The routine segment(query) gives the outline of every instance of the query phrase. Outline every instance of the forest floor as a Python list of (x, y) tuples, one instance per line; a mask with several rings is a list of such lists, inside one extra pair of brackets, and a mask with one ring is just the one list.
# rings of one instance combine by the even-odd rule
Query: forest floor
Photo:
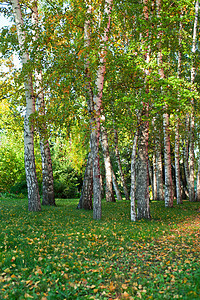
[(111, 203), (102, 202), (102, 220), (94, 221), (92, 217), (92, 211), (76, 210), (78, 200), (57, 200), (57, 207), (42, 207), (42, 211), (36, 213), (28, 212), (26, 199), (5, 198), (0, 197), (0, 299), (40, 299), (44, 300), (65, 299), (178, 299), (200, 299), (200, 203), (190, 203), (186, 201), (180, 206), (174, 205), (174, 208), (165, 208), (163, 202), (151, 202), (151, 221), (141, 220), (134, 223), (130, 221), (130, 203), (126, 201)]

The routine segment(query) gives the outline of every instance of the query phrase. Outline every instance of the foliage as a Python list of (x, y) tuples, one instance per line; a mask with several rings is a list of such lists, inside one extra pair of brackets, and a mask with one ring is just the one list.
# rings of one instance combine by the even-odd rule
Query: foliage
[(0, 159), (0, 191), (7, 191), (14, 185), (18, 182), (26, 180), (25, 179), (24, 161), (23, 150), (23, 144), (21, 143), (19, 138), (23, 138), (21, 137), (17, 137), (16, 139), (16, 136), (10, 134), (8, 138), (6, 135), (1, 135)]
[(184, 201), (183, 206), (176, 206), (172, 209), (164, 209), (164, 202), (151, 202), (152, 221), (141, 220), (136, 223), (130, 223), (129, 202), (125, 201), (114, 203), (103, 203), (103, 219), (97, 222), (92, 219), (92, 212), (76, 210), (78, 200), (57, 200), (57, 207), (43, 207), (42, 212), (35, 214), (27, 211), (27, 199), (6, 199), (2, 196), (0, 200), (0, 211), (1, 215), (0, 242), (1, 247), (0, 262), (0, 299), (7, 299), (128, 299), (200, 299), (200, 273), (199, 252), (200, 216), (198, 210), (200, 204)]
[[(79, 149), (81, 140), (76, 136), (74, 141), (72, 133), (70, 138), (65, 137), (57, 137), (53, 143), (52, 154), (52, 160), (54, 179), (54, 185), (55, 193), (56, 197), (61, 198), (70, 198), (75, 197), (79, 195), (82, 183), (83, 171), (83, 165), (85, 162), (86, 151), (84, 151), (84, 148)], [(77, 140), (80, 142), (77, 145)]]
[[(0, 161), (0, 191), (9, 191), (16, 194), (20, 194), (21, 193), (25, 195), (27, 194), (26, 178), (24, 164), (24, 152), (23, 137), (20, 132), (15, 132), (13, 133), (9, 132), (6, 134), (1, 134)], [(42, 176), (41, 165), (41, 159), (39, 146), (36, 140), (35, 154), (36, 160), (36, 170), (41, 193)]]
[[(185, 128), (184, 121), (185, 115), (193, 109), (190, 99), (195, 97), (195, 111), (197, 122), (199, 118), (199, 86), (189, 84), (192, 58), (191, 48), (194, 13), (194, 1), (183, 0), (172, 3), (163, 0), (159, 18), (156, 1), (147, 3), (149, 14), (148, 20), (144, 18), (144, 2), (126, 0), (122, 2), (114, 1), (112, 11), (111, 26), (107, 49), (105, 83), (104, 85), (102, 105), (111, 148), (113, 143), (113, 120), (119, 135), (119, 148), (122, 159), (122, 165), (126, 178), (127, 183), (130, 184), (130, 160), (132, 144), (132, 138), (136, 128), (138, 112), (144, 102), (149, 102), (149, 116), (150, 124), (153, 117), (161, 120), (164, 110), (162, 104), (166, 104), (172, 121), (175, 115), (181, 114), (180, 134), (183, 141)], [(88, 146), (89, 121), (87, 114), (87, 87), (88, 83), (85, 74), (85, 61), (87, 56), (90, 63), (90, 77), (92, 87), (95, 93), (96, 72), (98, 67), (100, 42), (106, 21), (103, 11), (104, 2), (94, 2), (90, 17), (91, 37), (90, 46), (86, 47), (84, 40), (84, 24), (88, 17), (87, 12), (88, 1), (73, 1), (69, 2), (57, 0), (53, 1), (39, 1), (39, 8), (38, 39), (33, 41), (33, 28), (30, 17), (31, 13), (30, 4), (26, 1), (22, 1), (21, 5), (24, 21), (24, 29), (26, 33), (26, 45), (30, 60), (25, 69), (14, 72), (12, 64), (12, 54), (18, 50), (16, 39), (16, 26), (14, 25), (2, 29), (0, 38), (1, 44), (2, 60), (6, 61), (9, 72), (2, 72), (2, 77), (6, 78), (1, 84), (2, 88), (0, 94), (1, 99), (7, 98), (6, 105), (11, 107), (15, 115), (19, 108), (24, 109), (24, 90), (23, 86), (24, 76), (27, 72), (33, 72), (33, 84), (35, 93), (35, 83), (34, 70), (42, 71), (43, 78), (41, 84), (45, 96), (46, 112), (45, 116), (39, 116), (38, 111), (31, 117), (37, 128), (45, 122), (53, 134), (59, 127), (61, 135), (68, 133), (68, 137), (72, 140), (72, 146), (63, 157), (54, 155), (53, 162), (56, 195), (64, 197), (75, 195), (77, 190), (76, 185), (81, 183)], [(3, 127), (5, 123), (12, 128), (16, 128), (10, 120), (11, 115), (6, 109), (0, 126)], [(181, 78), (177, 78), (178, 58), (178, 52), (182, 53), (181, 72)], [(199, 63), (198, 44), (195, 59), (196, 73), (196, 84), (199, 76), (198, 67)], [(2, 10), (7, 17), (11, 17), (11, 5), (2, 5)], [(158, 57), (159, 47), (162, 51), (162, 65), (158, 66)], [(41, 164), (38, 158), (38, 176), (41, 184)], [(161, 80), (159, 71), (162, 67), (166, 77)], [(150, 49), (150, 62), (146, 62), (147, 49)], [(154, 143), (150, 143), (149, 152), (154, 151)], [(154, 134), (153, 129), (150, 133), (150, 140), (154, 140)], [(171, 122), (171, 131), (173, 131), (175, 123)], [(146, 93), (146, 82), (150, 91)], [(148, 77), (144, 74), (148, 68)], [(182, 23), (182, 29), (180, 33), (180, 23)], [(178, 43), (181, 35), (181, 44)], [(172, 133), (172, 145), (174, 137)], [(148, 30), (149, 34), (144, 34)]]

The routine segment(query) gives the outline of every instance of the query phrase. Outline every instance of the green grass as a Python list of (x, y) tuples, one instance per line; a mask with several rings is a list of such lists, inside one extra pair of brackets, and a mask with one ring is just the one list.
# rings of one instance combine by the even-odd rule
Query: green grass
[(33, 213), (27, 211), (27, 199), (10, 199), (1, 197), (0, 204), (0, 299), (44, 299), (156, 299), (200, 299), (200, 214), (198, 210), (200, 204), (184, 201), (183, 205), (168, 209), (164, 207), (164, 203), (156, 202), (151, 203), (152, 221), (141, 220), (133, 224), (130, 220), (130, 203), (126, 201), (114, 203), (102, 203), (102, 220), (96, 222), (92, 218), (92, 211), (76, 210), (78, 200), (57, 200), (58, 207), (43, 207), (41, 212)]

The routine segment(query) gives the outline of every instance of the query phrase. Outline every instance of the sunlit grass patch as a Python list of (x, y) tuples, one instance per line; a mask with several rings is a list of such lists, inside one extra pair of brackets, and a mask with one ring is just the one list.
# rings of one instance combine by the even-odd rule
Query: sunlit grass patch
[(43, 207), (41, 212), (34, 213), (27, 210), (28, 206), (26, 199), (15, 199), (1, 198), (0, 203), (1, 222), (0, 227), (0, 299), (110, 299), (171, 299), (175, 298), (186, 299), (200, 299), (200, 267), (199, 258), (200, 215), (198, 211), (199, 203), (190, 203), (186, 200), (180, 207), (176, 205), (171, 209), (165, 208), (163, 202), (151, 202), (151, 211), (152, 217), (151, 221), (142, 220), (135, 223), (130, 222), (130, 203), (126, 201), (114, 203), (107, 203), (103, 201), (103, 219), (95, 222), (92, 218), (92, 211), (76, 210), (78, 200), (57, 200), (57, 207)]

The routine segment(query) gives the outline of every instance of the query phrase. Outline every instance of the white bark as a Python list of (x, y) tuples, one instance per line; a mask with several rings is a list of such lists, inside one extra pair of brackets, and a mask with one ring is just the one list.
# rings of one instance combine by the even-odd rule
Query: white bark
[(156, 154), (157, 153), (153, 152), (152, 163), (153, 161), (153, 178), (152, 183), (154, 184), (152, 184), (153, 200), (156, 201), (157, 199), (157, 179), (156, 164)]
[(164, 138), (164, 153), (165, 171), (165, 206), (168, 207), (173, 207), (173, 188), (172, 181), (171, 162), (170, 145), (169, 126), (169, 114), (167, 113), (166, 112), (163, 116), (163, 120)]
[(82, 188), (81, 195), (77, 209), (82, 209), (91, 210), (92, 208), (92, 204), (93, 186), (93, 175), (92, 173), (93, 165), (91, 152), (89, 152), (87, 162), (87, 164), (84, 176), (83, 184)]
[(107, 18), (108, 18), (107, 25), (105, 29), (101, 45), (100, 43), (101, 50), (99, 54), (100, 58), (99, 67), (98, 66), (96, 85), (97, 92), (93, 99), (94, 101), (94, 105), (95, 123), (94, 130), (92, 130), (93, 140), (92, 142), (94, 151), (93, 152), (93, 191), (94, 195), (93, 200), (93, 219), (101, 219), (101, 193), (100, 177), (99, 154), (99, 147), (100, 125), (100, 121), (102, 101), (103, 89), (105, 73), (106, 65), (106, 43), (108, 39), (108, 34), (110, 27), (110, 19), (112, 0), (106, 0), (105, 3), (105, 8), (104, 12)]
[[(179, 118), (180, 117), (176, 116), (175, 133), (175, 169), (176, 187), (176, 192), (177, 204), (182, 204), (181, 181), (180, 174), (180, 152), (179, 150), (180, 146), (179, 127)], [(180, 49), (181, 47), (182, 35), (181, 37), (182, 26), (182, 22), (180, 22), (179, 35), (179, 43), (178, 60), (177, 77), (180, 78), (181, 78), (181, 60), (182, 58)], [(180, 95), (178, 93), (178, 99), (180, 99)]]
[(121, 202), (122, 198), (121, 193), (119, 189), (119, 188), (115, 174), (113, 170), (113, 167), (111, 171), (112, 171), (112, 179), (113, 185), (117, 199), (118, 200), (120, 200)]
[(191, 76), (191, 82), (193, 85), (195, 78), (195, 72), (196, 70), (194, 64), (194, 55), (196, 52), (197, 36), (197, 29), (198, 17), (199, 5), (199, 1), (196, 1), (195, 8), (195, 17), (193, 29), (193, 33), (192, 50), (192, 59)]
[(137, 219), (143, 219), (141, 218), (149, 219), (151, 218), (150, 214), (149, 195), (149, 181), (148, 160), (148, 144), (149, 130), (149, 126), (148, 121), (144, 121), (142, 120), (140, 125), (138, 137), (138, 165), (137, 184), (137, 188), (139, 192), (137, 196)]
[[(39, 125), (40, 147), (42, 162), (43, 187), (43, 194), (42, 205), (55, 205), (54, 186), (52, 165), (50, 149), (48, 140), (47, 135), (47, 131), (46, 124), (44, 123)], [(37, 109), (40, 116), (45, 116), (45, 108), (44, 93), (42, 87), (42, 71), (37, 71), (36, 67), (35, 74), (35, 80), (36, 92), (37, 96), (36, 99)], [(32, 15), (33, 35), (33, 39), (35, 42), (39, 38), (38, 29), (38, 21), (39, 17), (38, 14), (37, 1), (33, 1), (32, 11)]]
[(155, 152), (154, 150), (152, 156), (153, 172), (152, 184), (153, 200), (156, 201), (157, 199), (157, 180), (156, 163), (156, 146), (155, 141), (156, 137), (155, 118), (153, 118), (152, 123), (154, 133), (153, 131), (154, 138), (153, 136), (153, 142), (155, 146)]
[[(99, 147), (100, 127), (100, 123), (102, 100), (104, 80), (106, 65), (106, 54), (108, 37), (108, 33), (110, 29), (110, 25), (112, 4), (112, 0), (105, 0), (104, 16), (107, 21), (102, 38), (100, 44), (99, 63), (95, 85), (96, 87), (96, 92), (94, 93), (92, 92), (89, 70), (90, 63), (87, 57), (86, 61), (85, 68), (88, 80), (89, 102), (89, 110), (91, 121), (91, 148), (93, 159), (93, 219), (101, 219), (101, 184), (100, 177), (99, 154)], [(84, 30), (85, 38), (85, 46), (89, 48), (90, 44), (90, 14), (92, 10), (91, 4), (89, 5), (87, 11), (87, 19), (85, 22)]]
[(115, 202), (114, 193), (113, 194), (112, 176), (112, 169), (110, 156), (109, 151), (108, 138), (106, 130), (103, 125), (103, 120), (101, 123), (101, 143), (103, 151), (104, 162), (105, 168), (106, 188), (106, 201), (109, 202)]
[(114, 129), (114, 133), (115, 149), (115, 153), (118, 167), (122, 183), (124, 193), (126, 200), (129, 200), (129, 195), (125, 180), (124, 175), (122, 168), (120, 156), (118, 145), (118, 136), (117, 131), (118, 130)]
[[(143, 100), (142, 104), (142, 108), (139, 128), (138, 139), (138, 166), (137, 183), (137, 187), (136, 187), (139, 192), (137, 196), (137, 219), (143, 219), (141, 218), (149, 219), (151, 218), (150, 214), (149, 195), (149, 181), (148, 158), (148, 152), (149, 130), (149, 123), (148, 119), (149, 107), (149, 103)], [(147, 22), (149, 18), (148, 0), (143, 0), (144, 6), (143, 10), (144, 18)], [(146, 76), (145, 81), (145, 91), (148, 99), (149, 89), (147, 79), (148, 74), (149, 76), (149, 68), (147, 67), (143, 70)], [(145, 61), (148, 66), (150, 59), (150, 54), (151, 50), (150, 46), (147, 46), (147, 50), (145, 54)], [(150, 34), (148, 28), (144, 34), (144, 38), (149, 39)]]
[(198, 166), (197, 181), (197, 187), (196, 194), (195, 197), (196, 195), (195, 199), (196, 201), (200, 201), (200, 154), (199, 156), (198, 162)]
[(189, 133), (190, 129), (188, 128), (190, 128), (189, 123), (189, 115), (187, 112), (185, 122), (185, 132), (184, 147), (183, 145), (184, 151), (184, 168), (186, 180), (187, 185), (188, 189), (188, 191), (190, 191), (190, 187), (189, 174)]
[(137, 218), (136, 211), (135, 195), (136, 189), (136, 160), (137, 150), (138, 134), (138, 130), (136, 130), (134, 138), (132, 151), (131, 162), (131, 190), (130, 194), (131, 202), (131, 221), (133, 221), (135, 222)]
[[(34, 133), (33, 131), (33, 127), (30, 123), (30, 116), (34, 113), (35, 109), (35, 104), (33, 94), (31, 74), (27, 74), (29, 75), (25, 75), (24, 82), (25, 89), (26, 107), (26, 111), (24, 121), (24, 151), (25, 165), (26, 177), (28, 193), (28, 209), (31, 211), (37, 211), (41, 210), (41, 205), (40, 201), (38, 185), (36, 173), (34, 151), (34, 146), (33, 137)], [(23, 67), (25, 67), (29, 61), (29, 57), (24, 45), (25, 43), (25, 33), (23, 27), (23, 20), (20, 5), (18, 0), (11, 0), (12, 7), (16, 25), (19, 44), (20, 49), (21, 53), (21, 59)]]
[(181, 186), (180, 171), (180, 167), (179, 160), (180, 162), (179, 149), (179, 145), (180, 141), (179, 134), (179, 119), (178, 116), (176, 120), (175, 131), (175, 168), (176, 186), (176, 192), (177, 204), (181, 204), (182, 203)]
[[(170, 140), (169, 129), (169, 115), (166, 111), (163, 115), (163, 119), (164, 139), (164, 152), (165, 172), (165, 206), (168, 207), (172, 207), (173, 205), (173, 186), (172, 181), (171, 160)], [(158, 46), (159, 50), (157, 60), (158, 64), (160, 67), (159, 72), (161, 79), (164, 79), (165, 75), (164, 74), (164, 70), (162, 66), (162, 53), (161, 44), (160, 42)], [(161, 0), (156, 0), (157, 8), (157, 14), (158, 18), (160, 18), (161, 4)], [(161, 38), (163, 34), (162, 30), (158, 35), (158, 38)], [(167, 109), (167, 105), (165, 105), (165, 109)], [(161, 88), (161, 93), (162, 91), (162, 86)]]
[[(195, 201), (194, 182), (194, 132), (195, 128), (194, 113), (194, 100), (192, 97), (191, 101), (191, 105), (190, 124), (190, 137), (189, 156), (189, 200), (191, 201)], [(196, 68), (195, 70), (195, 63), (194, 58), (196, 50), (197, 30), (198, 15), (199, 5), (199, 1), (196, 1), (195, 10), (195, 17), (193, 31), (192, 53), (192, 58), (191, 77), (191, 84), (194, 84)]]
[(161, 148), (160, 137), (157, 137), (156, 140), (156, 170), (157, 188), (157, 200), (161, 200), (162, 201), (164, 200), (163, 183), (163, 174), (162, 161)]

